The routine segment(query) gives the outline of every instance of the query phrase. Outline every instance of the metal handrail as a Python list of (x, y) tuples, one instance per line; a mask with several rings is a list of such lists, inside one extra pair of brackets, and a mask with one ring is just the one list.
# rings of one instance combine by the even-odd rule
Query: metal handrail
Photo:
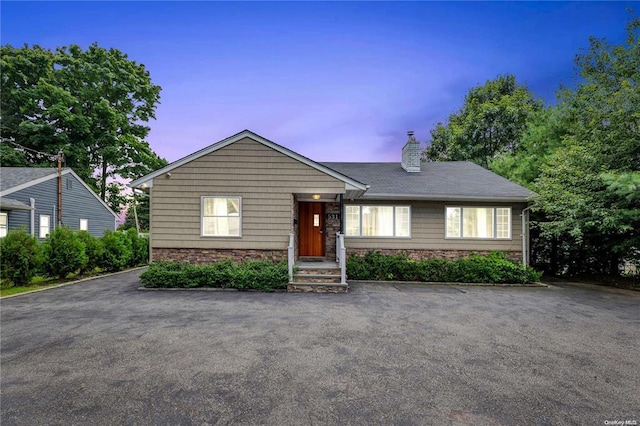
[(291, 233), (289, 238), (288, 253), (288, 264), (289, 282), (293, 282), (293, 271), (295, 259), (294, 248), (294, 235), (295, 234)]
[(341, 283), (346, 285), (346, 250), (344, 242), (344, 234), (338, 232), (336, 235), (336, 259), (340, 267), (341, 273)]

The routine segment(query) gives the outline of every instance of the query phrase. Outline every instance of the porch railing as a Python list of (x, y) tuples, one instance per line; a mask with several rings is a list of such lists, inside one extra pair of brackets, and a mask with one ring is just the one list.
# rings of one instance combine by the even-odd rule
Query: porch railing
[(293, 270), (295, 261), (294, 242), (294, 235), (292, 232), (289, 237), (288, 254), (288, 266), (289, 282), (293, 282)]
[(339, 265), (341, 272), (341, 283), (346, 285), (346, 250), (344, 242), (344, 234), (338, 232), (336, 235), (336, 260)]

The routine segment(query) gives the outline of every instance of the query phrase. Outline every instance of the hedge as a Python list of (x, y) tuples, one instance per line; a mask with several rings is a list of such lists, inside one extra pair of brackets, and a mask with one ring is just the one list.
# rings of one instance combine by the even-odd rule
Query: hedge
[(426, 259), (415, 261), (404, 254), (386, 255), (376, 251), (372, 251), (362, 255), (350, 255), (347, 260), (347, 274), (350, 279), (359, 280), (394, 281), (445, 282), (484, 283), (530, 283), (539, 281), (542, 274), (529, 267), (526, 268), (519, 264), (508, 259), (504, 253), (493, 252), (486, 256), (473, 254), (468, 257), (453, 260), (437, 259)]
[(15, 285), (23, 285), (28, 284), (35, 275), (41, 262), (41, 249), (36, 238), (27, 233), (25, 228), (8, 232), (6, 236), (0, 240), (0, 263), (2, 279), (7, 281)]
[(86, 253), (86, 246), (78, 236), (71, 229), (61, 226), (50, 232), (44, 245), (44, 270), (47, 275), (60, 278), (65, 278), (68, 274), (73, 273), (86, 267), (88, 261)]
[(236, 263), (230, 260), (226, 260), (206, 265), (195, 265), (187, 263), (173, 262), (160, 262), (151, 264), (149, 268), (141, 274), (140, 280), (144, 286), (150, 288), (190, 288), (201, 287), (224, 288), (233, 288), (241, 290), (256, 289), (267, 291), (273, 291), (279, 289), (285, 289), (289, 280), (287, 262), (274, 263), (267, 261), (250, 261), (243, 263)]
[(91, 273), (98, 267), (104, 271), (118, 271), (128, 267), (139, 266), (147, 263), (149, 239), (134, 231), (120, 232), (106, 231), (102, 238), (93, 237), (86, 231), (75, 232), (65, 227), (59, 227), (51, 232), (44, 243), (40, 243), (36, 238), (28, 234), (25, 229), (9, 231), (5, 237), (0, 240), (1, 260), (3, 287), (17, 285), (28, 285), (34, 276), (43, 274), (52, 277), (64, 278), (73, 273)]

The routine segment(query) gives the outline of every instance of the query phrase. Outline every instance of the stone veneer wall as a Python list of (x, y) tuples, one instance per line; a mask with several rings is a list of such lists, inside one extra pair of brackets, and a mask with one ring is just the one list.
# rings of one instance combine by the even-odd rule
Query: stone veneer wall
[(239, 262), (251, 260), (270, 260), (278, 262), (283, 260), (287, 261), (287, 250), (265, 250), (243, 249), (202, 249), (170, 248), (153, 248), (152, 253), (152, 262), (166, 261), (185, 262), (196, 264), (204, 264), (229, 259)]
[[(481, 255), (487, 255), (493, 251), (465, 250), (440, 250), (418, 249), (376, 249), (376, 251), (386, 254), (398, 254), (402, 253), (414, 260), (419, 260), (428, 258), (445, 259), (450, 259), (450, 260), (469, 256), (474, 253)], [(347, 245), (347, 256), (354, 254), (363, 255), (372, 250), (366, 249), (350, 249)], [(518, 251), (511, 251), (507, 253), (508, 258), (515, 261), (522, 261), (522, 253)]]
[[(340, 230), (340, 204), (336, 202), (331, 203), (325, 203), (325, 245), (325, 257), (329, 260), (335, 260), (336, 256), (336, 235)], [(338, 214), (338, 219), (329, 219), (327, 215), (332, 214)]]

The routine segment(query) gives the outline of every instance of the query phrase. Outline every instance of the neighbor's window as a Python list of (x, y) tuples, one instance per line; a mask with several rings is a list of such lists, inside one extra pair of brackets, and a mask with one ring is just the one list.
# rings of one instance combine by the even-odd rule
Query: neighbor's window
[(40, 215), (39, 218), (39, 238), (46, 238), (47, 236), (50, 232), (50, 216), (48, 215)]
[(346, 206), (346, 236), (353, 236), (380, 237), (410, 237), (410, 206)]
[(7, 235), (8, 225), (8, 217), (7, 213), (0, 213), (0, 238), (4, 237)]
[(511, 208), (505, 207), (495, 208), (491, 207), (446, 207), (446, 238), (467, 238), (490, 239), (507, 239), (511, 238)]
[(80, 219), (79, 228), (81, 230), (88, 231), (88, 219)]
[(223, 237), (228, 236), (240, 237), (241, 211), (241, 197), (206, 196), (208, 197), (202, 197), (202, 236), (219, 236)]

